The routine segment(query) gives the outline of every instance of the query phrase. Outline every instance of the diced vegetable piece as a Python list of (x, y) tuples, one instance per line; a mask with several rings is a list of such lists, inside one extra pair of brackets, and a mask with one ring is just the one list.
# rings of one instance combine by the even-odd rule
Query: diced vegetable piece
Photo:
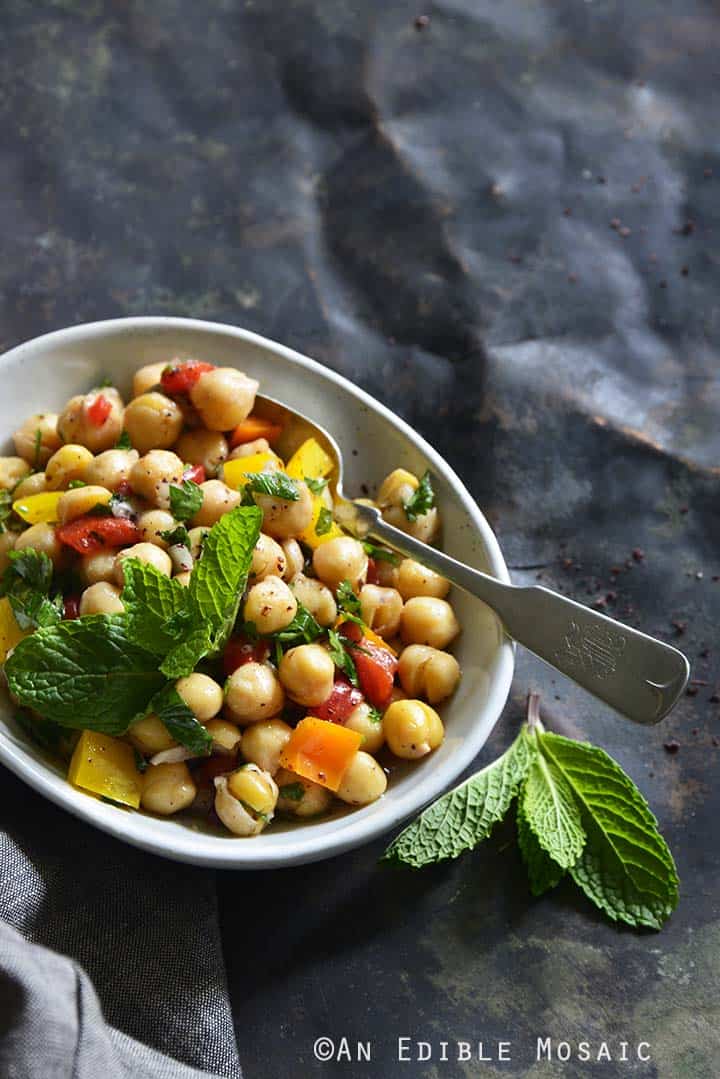
[(137, 768), (132, 747), (116, 738), (90, 730), (83, 730), (70, 762), (67, 780), (74, 785), (98, 795), (135, 808), (139, 808), (142, 789), (142, 776)]
[(104, 394), (97, 394), (87, 406), (85, 411), (89, 422), (96, 427), (101, 427), (105, 422), (109, 416), (112, 410), (112, 403)]
[(168, 365), (162, 373), (161, 378), (161, 385), (164, 392), (170, 395), (185, 395), (189, 393), (203, 374), (214, 369), (214, 365), (200, 361), (190, 360), (189, 361)]
[(299, 447), (288, 461), (286, 471), (292, 478), (301, 479), (308, 477), (314, 479), (321, 479), (326, 477), (331, 473), (333, 466), (333, 460), (325, 451), (316, 439), (310, 438)]
[(223, 665), (225, 673), (228, 677), (239, 667), (250, 662), (263, 663), (267, 658), (270, 651), (270, 643), (264, 640), (253, 641), (239, 634), (228, 641), (223, 654)]
[(247, 475), (262, 472), (269, 462), (275, 462), (282, 468), (283, 464), (280, 458), (271, 451), (266, 451), (224, 462), (223, 466), (222, 479), (232, 489), (239, 489), (243, 484)]
[(344, 723), (353, 711), (363, 701), (363, 696), (360, 690), (354, 687), (343, 677), (337, 679), (329, 696), (320, 706), (316, 706), (313, 710), (315, 717), (335, 723)]
[(22, 631), (18, 625), (8, 598), (3, 596), (0, 600), (0, 663), (4, 663), (8, 653), (32, 630)]
[[(345, 622), (342, 627), (342, 633), (346, 638), (356, 643), (357, 647), (350, 647), (350, 653), (355, 664), (360, 688), (370, 704), (381, 709), (387, 706), (391, 698), (395, 676), (398, 666), (398, 660), (385, 644), (379, 645), (370, 637), (370, 630), (351, 622)], [(372, 635), (377, 640), (377, 635)]]
[(192, 482), (199, 485), (205, 482), (206, 478), (206, 473), (203, 465), (189, 465), (183, 473), (182, 478), (183, 481)]
[(280, 764), (303, 778), (311, 780), (333, 791), (337, 791), (345, 773), (361, 744), (362, 735), (336, 723), (310, 716), (300, 721), (280, 755)]
[(251, 414), (234, 429), (230, 435), (229, 440), (231, 448), (263, 438), (271, 444), (279, 437), (283, 429), (281, 425)]
[(136, 524), (127, 518), (84, 516), (73, 521), (57, 530), (57, 536), (60, 542), (83, 554), (93, 553), (106, 548), (119, 547), (137, 543), (142, 538)]
[(330, 521), (326, 531), (322, 531), (318, 535), (316, 528), (322, 512), (328, 509), (321, 495), (313, 495), (313, 513), (310, 524), (298, 534), (298, 539), (314, 550), (329, 540), (346, 535), (334, 521)]
[(64, 612), (63, 617), (67, 620), (75, 619), (80, 617), (79, 607), (81, 598), (79, 594), (70, 594), (64, 597)]
[(335, 621), (334, 628), (350, 639), (359, 643), (361, 634), (369, 641), (378, 647), (386, 650), (393, 656), (397, 656), (397, 651), (386, 641), (373, 630), (363, 623), (361, 627), (357, 627), (357, 623), (355, 629), (349, 630), (348, 627), (352, 624), (347, 620), (345, 615), (341, 612)]
[(16, 500), (13, 504), (13, 511), (27, 523), (33, 525), (39, 523), (53, 523), (57, 521), (57, 509), (58, 503), (64, 492), (45, 492)]

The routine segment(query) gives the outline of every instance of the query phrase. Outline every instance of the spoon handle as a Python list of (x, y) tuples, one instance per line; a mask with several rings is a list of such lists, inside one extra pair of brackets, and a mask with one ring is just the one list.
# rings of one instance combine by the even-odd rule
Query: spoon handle
[(541, 586), (524, 587), (509, 585), (464, 564), (387, 524), (375, 510), (372, 522), (367, 520), (370, 535), (444, 576), (454, 584), (488, 604), (500, 618), (508, 635), (588, 691), (633, 721), (644, 724), (656, 724), (669, 712), (685, 688), (690, 670), (686, 657), (676, 648)]

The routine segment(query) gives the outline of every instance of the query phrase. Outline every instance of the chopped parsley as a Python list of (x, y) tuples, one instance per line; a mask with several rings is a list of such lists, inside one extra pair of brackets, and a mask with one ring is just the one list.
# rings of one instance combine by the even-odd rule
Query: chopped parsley
[(333, 516), (331, 511), (326, 507), (321, 507), (317, 520), (315, 524), (315, 532), (317, 536), (325, 535), (330, 532), (333, 524)]
[(401, 562), (402, 556), (395, 552), (378, 546), (370, 542), (365, 541), (362, 545), (366, 553), (376, 561), (384, 561), (396, 566)]
[(338, 587), (336, 594), (338, 604), (343, 613), (360, 617), (361, 613), (361, 606), (359, 598), (355, 593), (349, 580), (343, 580)]
[(347, 639), (341, 636), (333, 629), (328, 630), (329, 653), (335, 664), (346, 676), (352, 685), (356, 687), (360, 686), (354, 661), (346, 646), (348, 644)]
[(306, 485), (313, 494), (321, 494), (327, 485), (328, 479), (306, 477), (303, 478)]
[(435, 506), (435, 496), (430, 477), (429, 471), (426, 471), (420, 481), (418, 487), (410, 498), (403, 506), (406, 516), (410, 522), (415, 522), (419, 517), (424, 515)]

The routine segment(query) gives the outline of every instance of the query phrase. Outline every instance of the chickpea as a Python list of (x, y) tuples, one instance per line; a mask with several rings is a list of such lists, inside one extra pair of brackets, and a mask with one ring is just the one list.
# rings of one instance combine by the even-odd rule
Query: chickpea
[(384, 638), (390, 638), (396, 635), (399, 629), (403, 606), (403, 602), (399, 592), (393, 588), (385, 588), (371, 584), (365, 584), (360, 591), (361, 616), (366, 625)]
[(385, 478), (378, 492), (377, 502), (386, 520), (391, 524), (427, 543), (432, 541), (439, 527), (439, 517), (437, 509), (433, 508), (412, 522), (408, 519), (403, 506), (408, 502), (419, 485), (419, 480), (414, 474), (404, 469), (396, 469)]
[(115, 578), (115, 566), (116, 550), (102, 550), (95, 553), (83, 556), (78, 563), (78, 569), (81, 580), (87, 586), (93, 585), (99, 582), (113, 582)]
[(213, 751), (226, 755), (234, 754), (238, 750), (241, 740), (241, 732), (236, 725), (224, 719), (218, 718), (212, 718), (205, 725), (208, 732), (212, 738), (212, 745)]
[(242, 735), (241, 752), (245, 760), (255, 764), (271, 775), (275, 775), (279, 768), (280, 754), (292, 735), (292, 729), (280, 719), (273, 719), (265, 721), (254, 723), (247, 727)]
[(305, 567), (305, 562), (302, 550), (297, 540), (293, 539), (288, 539), (283, 541), (281, 545), (285, 559), (285, 569), (283, 575), (284, 579), (289, 582), (298, 574), (303, 572)]
[(249, 662), (236, 669), (225, 682), (225, 706), (227, 718), (243, 727), (261, 720), (271, 719), (282, 711), (285, 701), (284, 690), (271, 666), (265, 664)]
[(81, 616), (99, 614), (115, 614), (124, 612), (124, 605), (120, 597), (120, 592), (114, 585), (104, 581), (99, 581), (85, 589), (80, 600), (79, 611)]
[(387, 778), (384, 771), (373, 757), (368, 753), (359, 749), (352, 760), (343, 777), (341, 784), (336, 793), (338, 798), (347, 803), (354, 805), (366, 805), (375, 801), (383, 795), (387, 787)]
[(313, 567), (317, 577), (335, 592), (343, 580), (348, 580), (355, 591), (359, 592), (365, 581), (368, 565), (368, 557), (361, 543), (349, 536), (333, 538), (315, 549), (313, 557)]
[(250, 442), (238, 445), (230, 454), (228, 459), (233, 460), (253, 455), (257, 453), (265, 452), (269, 451), (270, 447), (268, 440), (264, 438), (260, 438)]
[(388, 508), (383, 511), (383, 517), (390, 524), (427, 544), (432, 543), (438, 532), (440, 524), (440, 520), (437, 508), (433, 507), (426, 513), (417, 517), (415, 521), (410, 521), (402, 506)]
[(194, 560), (195, 561), (199, 560), (202, 554), (202, 549), (205, 538), (210, 530), (207, 526), (193, 528), (189, 530), (190, 550)]
[(283, 540), (301, 533), (311, 524), (313, 513), (313, 498), (307, 486), (303, 481), (296, 481), (300, 497), (295, 501), (289, 501), (265, 494), (255, 494), (255, 501), (263, 513), (263, 531), (276, 539)]
[(29, 475), (20, 481), (13, 491), (13, 499), (26, 498), (33, 495), (43, 493), (47, 490), (46, 476), (44, 472), (37, 472)]
[(205, 723), (219, 713), (223, 704), (223, 689), (215, 680), (204, 674), (196, 672), (178, 680), (175, 685), (176, 690), (187, 706), (193, 713), (200, 723)]
[(129, 482), (131, 470), (138, 460), (139, 455), (137, 450), (109, 449), (100, 454), (89, 463), (82, 478), (89, 484), (98, 484), (115, 492), (121, 484)]
[(190, 583), (191, 575), (191, 571), (185, 571), (180, 573), (175, 574), (173, 579), (178, 581), (183, 587), (188, 587)]
[(13, 439), (17, 454), (36, 469), (45, 466), (50, 457), (61, 446), (62, 441), (57, 432), (58, 415), (54, 413), (30, 415), (13, 435)]
[(283, 768), (278, 771), (274, 778), (279, 789), (277, 811), (286, 815), (302, 818), (314, 817), (327, 812), (331, 806), (333, 799), (331, 792), (319, 784), (298, 775), (289, 770)]
[(212, 431), (229, 431), (249, 416), (254, 404), (259, 383), (234, 368), (218, 367), (213, 370), (203, 373), (190, 391), (190, 400), (198, 412), (205, 426)]
[(181, 410), (172, 399), (157, 391), (151, 391), (133, 399), (128, 405), (125, 411), (125, 428), (134, 447), (143, 455), (153, 449), (167, 449), (177, 441), (184, 423)]
[(152, 755), (176, 747), (177, 743), (172, 737), (165, 726), (156, 714), (152, 713), (133, 723), (128, 731), (128, 736), (132, 744), (145, 755)]
[(298, 602), (302, 604), (315, 618), (321, 626), (327, 627), (335, 623), (337, 615), (337, 607), (335, 599), (329, 588), (320, 581), (314, 578), (309, 578), (299, 572), (290, 582), (290, 587)]
[(162, 374), (167, 365), (164, 361), (157, 363), (146, 365), (136, 371), (133, 377), (133, 397), (138, 397), (146, 393), (160, 385)]
[(388, 746), (395, 756), (405, 759), (418, 759), (428, 754), (442, 743), (444, 736), (443, 724), (437, 712), (427, 704), (419, 700), (396, 700), (387, 709), (383, 718), (385, 736)]
[(84, 446), (72, 443), (68, 443), (57, 450), (48, 461), (45, 471), (45, 477), (48, 490), (53, 491), (67, 489), (71, 482), (79, 480), (84, 481), (86, 471), (94, 460), (92, 452)]
[(197, 789), (187, 766), (184, 762), (149, 765), (144, 777), (141, 804), (144, 809), (162, 815), (171, 815), (190, 806), (196, 797)]
[(218, 432), (199, 429), (193, 431), (189, 431), (181, 435), (175, 448), (178, 455), (183, 461), (202, 466), (208, 476), (215, 476), (220, 466), (228, 457), (228, 445), (224, 436)]
[(60, 496), (57, 506), (57, 517), (59, 524), (66, 524), (88, 514), (98, 505), (107, 505), (112, 497), (112, 492), (103, 487), (97, 486), (84, 486), (66, 491)]
[(334, 685), (335, 666), (328, 652), (319, 644), (305, 644), (290, 649), (284, 654), (279, 667), (279, 677), (289, 696), (298, 703), (309, 708), (322, 704), (330, 694)]
[(147, 453), (136, 462), (130, 471), (130, 483), (134, 491), (149, 502), (160, 508), (169, 509), (170, 505), (169, 486), (181, 484), (184, 470), (184, 464), (177, 455), (167, 450), (157, 449)]
[(398, 571), (398, 580), (397, 587), (403, 599), (407, 600), (419, 596), (428, 596), (442, 599), (445, 598), (450, 588), (450, 582), (439, 574), (412, 559), (406, 558), (400, 564)]
[(175, 529), (176, 522), (173, 516), (169, 511), (160, 509), (152, 509), (141, 513), (138, 518), (137, 525), (143, 541), (154, 544), (166, 551), (169, 544), (159, 533)]
[(219, 776), (215, 778), (215, 809), (218, 816), (228, 829), (234, 834), (247, 837), (259, 834), (273, 817), (278, 795), (277, 787), (272, 777), (263, 772), (254, 765), (248, 763), (228, 776)]
[(0, 458), (0, 489), (9, 490), (13, 490), (19, 482), (29, 475), (31, 471), (30, 467), (26, 461), (21, 457), (9, 456), (4, 456)]
[[(57, 431), (63, 442), (83, 445), (96, 454), (111, 448), (116, 444), (123, 430), (124, 410), (122, 400), (117, 390), (110, 387), (92, 391), (86, 395), (79, 395), (70, 399), (57, 421)], [(89, 414), (99, 397), (103, 397), (111, 406), (108, 416), (100, 423), (93, 421)]]
[(17, 539), (20, 534), (10, 530), (6, 530), (0, 533), (0, 575), (5, 571), (10, 563), (9, 552), (14, 549)]
[(18, 535), (15, 544), (15, 550), (20, 550), (28, 548), (33, 548), (46, 554), (51, 560), (56, 569), (60, 566), (64, 557), (64, 550), (60, 542), (57, 538), (55, 528), (49, 523), (42, 522), (32, 526)]
[(375, 562), (375, 574), (377, 579), (377, 583), (382, 587), (393, 588), (398, 588), (399, 573), (398, 566), (388, 561), (378, 558)]
[(355, 707), (346, 720), (344, 726), (362, 735), (363, 739), (362, 746), (365, 751), (374, 755), (380, 750), (385, 740), (382, 718), (374, 718), (370, 706), (364, 701)]
[(114, 571), (116, 584), (122, 589), (124, 582), (123, 564), (125, 559), (130, 558), (138, 559), (142, 562), (151, 565), (164, 575), (170, 577), (172, 573), (172, 563), (168, 554), (156, 545), (144, 541), (119, 551), (115, 557), (115, 564)]
[(387, 475), (381, 484), (377, 496), (376, 503), (381, 510), (401, 505), (409, 500), (419, 485), (419, 480), (414, 474), (403, 468), (397, 468)]
[(244, 606), (244, 620), (254, 624), (259, 634), (270, 634), (283, 629), (293, 620), (297, 611), (297, 602), (292, 592), (281, 578), (274, 576), (268, 576), (249, 589)]
[(446, 652), (425, 645), (413, 644), (404, 649), (399, 658), (398, 673), (402, 687), (412, 697), (424, 697), (432, 704), (438, 703), (450, 695), (455, 689), (460, 678), (460, 667), (455, 657)]
[(224, 515), (236, 507), (241, 502), (241, 496), (239, 492), (232, 489), (220, 480), (212, 479), (199, 485), (203, 495), (203, 501), (201, 507), (192, 520), (194, 526), (212, 526)]
[(254, 582), (260, 581), (271, 575), (279, 577), (284, 576), (286, 565), (285, 557), (282, 547), (273, 539), (261, 532), (254, 549), (249, 577)]
[(424, 644), (439, 649), (444, 649), (459, 633), (460, 627), (452, 608), (447, 601), (433, 597), (412, 597), (404, 606), (401, 622), (401, 636), (404, 644)]

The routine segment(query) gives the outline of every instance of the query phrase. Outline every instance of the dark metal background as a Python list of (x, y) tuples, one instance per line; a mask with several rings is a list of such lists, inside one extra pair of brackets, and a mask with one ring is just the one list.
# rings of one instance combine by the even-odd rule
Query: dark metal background
[[(393, 1041), (401, 1034), (432, 1040), (512, 1040), (512, 1064), (496, 1065), (502, 1075), (586, 1075), (581, 1064), (532, 1066), (535, 1038), (650, 1041), (653, 1064), (605, 1064), (597, 1074), (703, 1078), (719, 1072), (718, 741), (719, 492), (718, 113), (720, 18), (713, 3), (696, 0), (441, 0), (425, 8), (397, 1), (133, 0), (4, 0), (0, 14), (0, 226), (0, 335), (2, 347), (67, 323), (138, 313), (182, 314), (238, 323), (295, 346), (355, 380), (410, 421), (449, 458), (490, 516), (517, 581), (541, 580), (681, 645), (702, 682), (659, 729), (633, 728), (521, 655), (512, 702), (481, 762), (500, 751), (517, 729), (527, 688), (539, 687), (558, 728), (597, 741), (619, 759), (646, 793), (675, 852), (682, 881), (681, 907), (661, 935), (617, 930), (566, 887), (537, 902), (529, 897), (512, 831), (501, 828), (485, 848), (453, 865), (414, 875), (378, 870), (380, 844), (322, 865), (276, 873), (219, 877), (227, 961), (246, 1076), (454, 1076), (497, 1073), (491, 1064), (398, 1064)], [(376, 1040), (373, 1065), (317, 1064), (311, 1046), (318, 1035)], [(673, 736), (681, 747), (672, 755), (662, 745)]]

